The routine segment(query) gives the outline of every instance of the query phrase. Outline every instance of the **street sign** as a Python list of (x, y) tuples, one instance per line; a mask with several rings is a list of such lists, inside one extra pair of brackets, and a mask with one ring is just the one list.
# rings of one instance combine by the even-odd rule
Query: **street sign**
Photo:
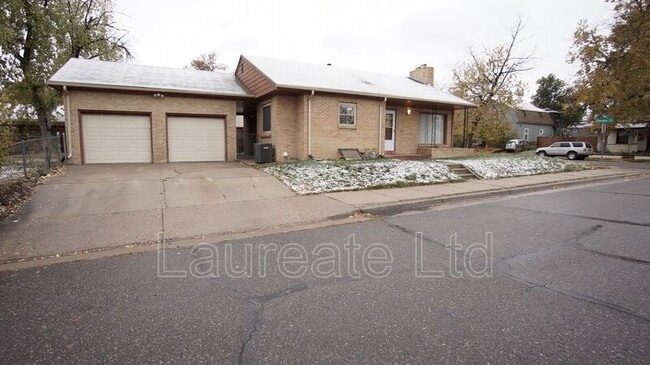
[(605, 123), (609, 124), (610, 123), (614, 123), (614, 118), (610, 117), (606, 115), (603, 115), (603, 116), (594, 120), (594, 123)]

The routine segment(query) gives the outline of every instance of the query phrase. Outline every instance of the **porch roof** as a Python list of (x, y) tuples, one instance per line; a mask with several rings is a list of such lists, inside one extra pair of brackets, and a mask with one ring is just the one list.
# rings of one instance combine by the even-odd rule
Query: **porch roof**
[(458, 109), (477, 106), (475, 104), (431, 86), (409, 78), (338, 67), (275, 59), (263, 57), (242, 55), (247, 60), (253, 65), (279, 88), (326, 92), (378, 97), (401, 100), (408, 102), (422, 102), (448, 105)]

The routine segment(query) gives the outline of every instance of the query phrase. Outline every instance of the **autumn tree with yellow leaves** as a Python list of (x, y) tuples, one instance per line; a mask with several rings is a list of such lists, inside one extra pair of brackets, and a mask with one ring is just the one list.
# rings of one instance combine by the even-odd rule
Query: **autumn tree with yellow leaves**
[(614, 5), (614, 18), (604, 27), (590, 27), (586, 21), (581, 21), (575, 31), (573, 48), (570, 53), (570, 61), (581, 66), (575, 86), (579, 100), (587, 105), (591, 112), (592, 119), (604, 114), (615, 118), (618, 123), (632, 123), (650, 119), (650, 0), (606, 0)]

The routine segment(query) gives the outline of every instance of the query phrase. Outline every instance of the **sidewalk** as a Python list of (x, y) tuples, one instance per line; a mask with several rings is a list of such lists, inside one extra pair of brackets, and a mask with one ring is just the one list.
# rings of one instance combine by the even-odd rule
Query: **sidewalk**
[[(643, 172), (611, 168), (604, 169), (510, 178), (495, 180), (472, 180), (463, 182), (402, 188), (331, 193), (320, 195), (297, 196), (289, 192), (283, 194), (281, 186), (273, 189), (274, 194), (264, 193), (252, 199), (249, 195), (238, 196), (236, 186), (251, 180), (259, 182), (263, 177), (253, 175), (242, 178), (224, 178), (220, 190), (226, 184), (233, 193), (224, 196), (226, 201), (195, 203), (215, 194), (198, 188), (205, 185), (204, 180), (196, 180), (191, 171), (172, 178), (172, 174), (145, 174), (146, 178), (135, 181), (93, 182), (83, 189), (108, 190), (110, 199), (101, 204), (88, 205), (88, 191), (78, 192), (82, 183), (43, 186), (59, 194), (72, 194), (69, 200), (74, 203), (66, 208), (73, 211), (63, 216), (61, 208), (55, 209), (37, 196), (16, 216), (0, 222), (0, 263), (15, 262), (21, 260), (154, 244), (164, 237), (164, 242), (172, 244), (190, 240), (215, 241), (222, 237), (264, 230), (266, 233), (312, 223), (348, 218), (357, 213), (392, 214), (407, 210), (420, 209), (440, 204), (492, 196), (506, 195), (643, 175)], [(152, 197), (137, 197), (127, 188), (128, 194), (114, 194), (117, 184), (144, 186)], [(173, 186), (184, 187), (183, 195), (186, 199), (173, 193)], [(131, 209), (138, 199), (142, 200), (146, 209)], [(257, 173), (254, 171), (233, 170), (236, 175)], [(66, 191), (74, 186), (75, 195)], [(123, 201), (114, 201), (119, 195)], [(162, 166), (162, 172), (170, 167)]]
[(615, 168), (591, 170), (515, 177), (491, 180), (471, 180), (458, 183), (452, 183), (401, 188), (343, 192), (330, 193), (326, 195), (341, 202), (355, 207), (365, 213), (380, 214), (387, 214), (391, 212), (420, 207), (489, 196), (508, 195), (547, 189), (553, 187), (559, 187), (583, 184), (628, 176), (640, 176), (642, 172)]

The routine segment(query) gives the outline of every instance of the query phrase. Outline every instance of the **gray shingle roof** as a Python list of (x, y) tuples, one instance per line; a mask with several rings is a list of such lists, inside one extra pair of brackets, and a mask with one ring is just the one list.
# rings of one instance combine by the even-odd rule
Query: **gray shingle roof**
[(519, 110), (523, 110), (535, 112), (548, 113), (557, 113), (556, 111), (539, 108), (532, 104), (523, 102), (519, 107)]
[(136, 90), (201, 94), (250, 97), (252, 96), (233, 74), (149, 66), (72, 58), (48, 80), (48, 85), (91, 87), (130, 90)]
[(406, 100), (432, 102), (471, 107), (475, 106), (473, 103), (433, 87), (405, 77), (381, 74), (365, 71), (330, 66), (244, 55), (243, 57), (253, 64), (279, 87), (297, 89), (311, 90), (383, 97)]

